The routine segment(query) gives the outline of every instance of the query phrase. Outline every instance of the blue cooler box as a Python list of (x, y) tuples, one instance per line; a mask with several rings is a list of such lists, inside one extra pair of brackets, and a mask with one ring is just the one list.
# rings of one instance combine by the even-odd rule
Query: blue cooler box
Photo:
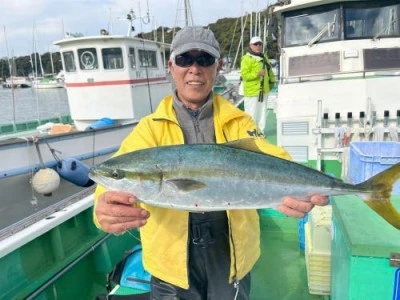
[[(352, 142), (350, 146), (349, 178), (353, 184), (360, 183), (381, 172), (399, 162), (400, 162), (400, 142)], [(400, 180), (394, 185), (392, 194), (400, 195)]]

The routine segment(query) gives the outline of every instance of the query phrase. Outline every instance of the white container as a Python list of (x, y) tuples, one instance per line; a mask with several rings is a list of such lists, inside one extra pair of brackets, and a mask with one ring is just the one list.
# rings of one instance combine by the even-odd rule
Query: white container
[[(331, 258), (330, 251), (322, 252), (321, 250), (325, 248), (320, 246), (325, 244), (323, 241), (317, 241), (313, 239), (310, 223), (305, 223), (305, 239), (306, 243), (305, 250), (305, 254), (307, 274), (308, 285), (310, 294), (325, 295), (330, 295), (330, 281), (331, 277), (330, 273), (331, 269)], [(314, 237), (318, 239), (321, 235), (319, 230), (314, 230)], [(316, 247), (313, 245), (317, 245)]]
[(309, 214), (309, 221), (308, 221), (310, 229), (311, 249), (310, 249), (313, 253), (330, 254), (331, 248), (331, 241), (332, 237), (331, 233), (332, 219), (332, 208), (331, 204), (326, 206), (315, 206)]

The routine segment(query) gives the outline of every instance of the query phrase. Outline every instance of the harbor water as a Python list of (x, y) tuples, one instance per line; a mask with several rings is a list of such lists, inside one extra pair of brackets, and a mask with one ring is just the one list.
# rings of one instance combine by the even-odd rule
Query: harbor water
[(47, 118), (58, 117), (62, 115), (67, 115), (70, 113), (68, 103), (67, 92), (65, 88), (47, 89), (23, 88), (16, 89), (0, 88), (0, 101), (1, 105), (0, 114), (0, 124), (18, 123), (33, 120), (39, 120)]

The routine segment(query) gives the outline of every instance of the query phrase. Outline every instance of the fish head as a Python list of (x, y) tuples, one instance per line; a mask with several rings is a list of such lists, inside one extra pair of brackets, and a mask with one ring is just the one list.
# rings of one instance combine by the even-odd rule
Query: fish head
[(126, 188), (128, 184), (125, 170), (113, 167), (108, 167), (104, 165), (100, 164), (91, 168), (89, 172), (89, 178), (98, 184), (102, 185), (108, 189), (113, 190), (127, 191)]
[(122, 191), (131, 193), (138, 197), (148, 197), (149, 194), (154, 192), (158, 193), (160, 189), (162, 178), (162, 173), (149, 170), (149, 171), (122, 164), (114, 164), (112, 159), (101, 163), (91, 168), (89, 172), (89, 178), (98, 184), (110, 190)]

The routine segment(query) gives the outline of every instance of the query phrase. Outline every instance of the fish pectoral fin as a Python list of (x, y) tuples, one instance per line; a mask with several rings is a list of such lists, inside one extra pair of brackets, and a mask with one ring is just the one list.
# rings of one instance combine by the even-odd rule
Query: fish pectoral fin
[(166, 181), (166, 183), (174, 185), (178, 190), (185, 192), (190, 192), (201, 189), (207, 186), (206, 185), (206, 184), (202, 182), (190, 179), (180, 178), (182, 179), (171, 179)]
[(398, 229), (400, 229), (400, 214), (389, 201), (375, 201), (369, 200), (365, 202), (367, 203), (367, 205), (371, 208), (389, 223), (393, 226)]

